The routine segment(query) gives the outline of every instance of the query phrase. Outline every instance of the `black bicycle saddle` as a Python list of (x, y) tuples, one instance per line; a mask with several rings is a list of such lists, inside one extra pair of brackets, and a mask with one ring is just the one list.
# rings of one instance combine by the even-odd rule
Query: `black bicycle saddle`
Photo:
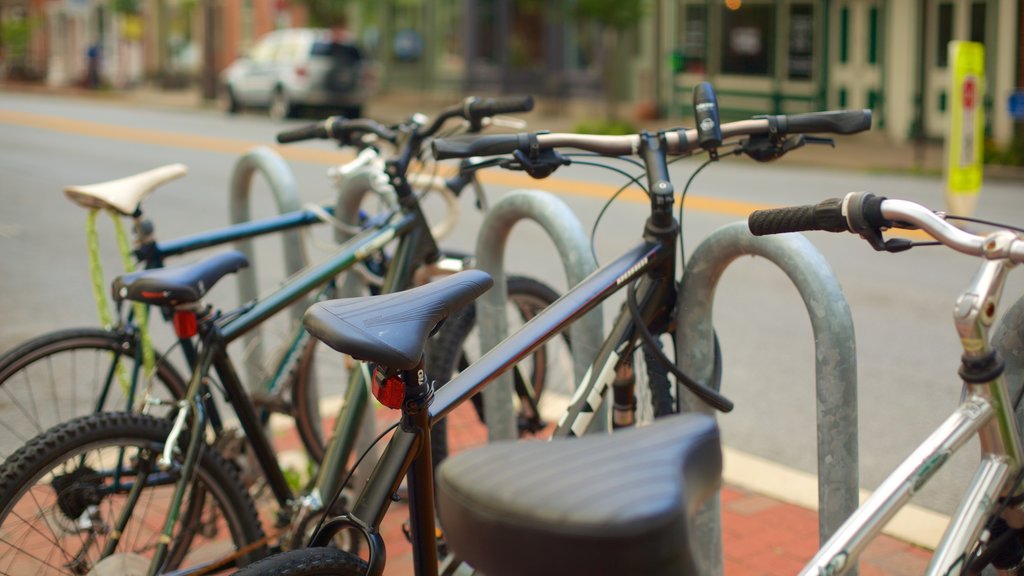
[(303, 322), (308, 332), (332, 348), (361, 360), (375, 362), (394, 369), (412, 370), (419, 362), (427, 339), (437, 326), (450, 315), (469, 304), (492, 286), (493, 281), (487, 273), (477, 270), (467, 270), (428, 284), (402, 292), (383, 295), (332, 300), (315, 304), (306, 311)]
[(697, 566), (688, 543), (690, 514), (720, 486), (722, 462), (718, 428), (713, 418), (700, 413), (667, 417), (645, 428), (551, 442), (513, 442), (493, 444), (448, 458), (440, 467), (437, 478), (438, 511), (445, 539), (459, 558), (488, 576), (563, 576), (567, 574), (612, 575), (697, 574)]
[(217, 281), (226, 275), (248, 266), (248, 261), (245, 255), (240, 252), (232, 250), (213, 255), (194, 263), (140, 271), (127, 274), (115, 278), (112, 285), (113, 298), (117, 301), (130, 300), (156, 305), (172, 306), (199, 301)]

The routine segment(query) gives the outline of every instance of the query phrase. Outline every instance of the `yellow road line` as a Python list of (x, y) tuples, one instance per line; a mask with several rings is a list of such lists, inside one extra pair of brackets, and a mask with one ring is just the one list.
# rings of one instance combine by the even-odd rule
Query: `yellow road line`
[[(96, 122), (0, 109), (0, 123), (16, 125), (65, 133), (123, 141), (239, 155), (261, 145), (245, 140), (189, 135), (150, 129), (131, 128)], [(540, 182), (524, 174), (498, 170), (480, 172), (479, 178), (485, 184), (526, 188), (540, 188), (550, 192), (607, 200), (619, 189), (619, 185), (550, 178)], [(700, 196), (687, 196), (686, 210), (720, 214), (744, 218), (755, 210), (775, 207), (768, 204), (709, 198)], [(317, 164), (332, 165), (346, 162), (353, 157), (352, 153), (270, 145), (274, 150), (287, 160)], [(625, 201), (637, 203), (648, 203), (648, 197), (636, 188), (625, 191), (619, 198)], [(926, 235), (918, 231), (898, 230), (891, 234), (916, 239), (926, 239)]]

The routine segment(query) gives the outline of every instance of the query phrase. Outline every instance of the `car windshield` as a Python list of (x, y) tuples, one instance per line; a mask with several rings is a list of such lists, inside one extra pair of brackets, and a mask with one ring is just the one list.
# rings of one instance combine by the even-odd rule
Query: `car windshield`
[(352, 45), (335, 42), (317, 41), (312, 46), (311, 54), (317, 56), (327, 56), (348, 62), (352, 62), (360, 60), (361, 56), (359, 49)]

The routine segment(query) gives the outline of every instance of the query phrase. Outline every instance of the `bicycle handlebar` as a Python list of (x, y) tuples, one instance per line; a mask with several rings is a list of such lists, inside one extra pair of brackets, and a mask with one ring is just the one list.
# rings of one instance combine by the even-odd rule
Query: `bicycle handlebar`
[(1016, 263), (1024, 263), (1024, 241), (1014, 234), (1000, 231), (984, 236), (972, 234), (959, 229), (931, 210), (914, 202), (886, 198), (863, 192), (848, 193), (843, 199), (829, 199), (814, 205), (780, 208), (754, 211), (748, 218), (748, 225), (752, 233), (757, 236), (788, 232), (819, 230), (838, 232), (854, 232), (866, 237), (875, 231), (896, 226), (920, 229), (940, 243), (965, 254), (993, 259), (1007, 258)]
[(322, 121), (279, 133), (276, 137), (277, 141), (283, 144), (312, 139), (337, 139), (343, 141), (350, 136), (361, 133), (367, 133), (374, 134), (387, 141), (394, 143), (397, 138), (396, 131), (371, 119), (348, 119), (343, 117), (331, 116)]
[[(463, 157), (509, 154), (517, 150), (524, 152), (563, 147), (570, 147), (610, 156), (635, 155), (639, 152), (640, 135), (620, 136), (592, 135), (564, 133), (520, 133), (482, 136), (477, 135), (435, 139), (431, 145), (437, 160)], [(780, 135), (815, 132), (833, 132), (839, 134), (849, 134), (869, 129), (871, 125), (871, 110), (856, 110), (834, 111), (794, 115), (770, 115), (721, 125), (721, 135), (723, 139), (741, 136), (775, 133)], [(664, 132), (667, 153), (674, 155), (687, 154), (700, 148), (697, 129), (679, 129)]]
[[(397, 139), (397, 131), (370, 119), (349, 119), (342, 117), (332, 116), (322, 121), (282, 132), (276, 135), (277, 142), (284, 144), (313, 139), (336, 139), (343, 142), (349, 137), (361, 133), (371, 133), (388, 142), (395, 143)], [(460, 117), (469, 121), (474, 129), (479, 129), (481, 121), (485, 118), (504, 113), (525, 112), (532, 110), (534, 103), (532, 96), (521, 96), (517, 97), (491, 98), (482, 99), (471, 97), (459, 104), (443, 109), (435, 118), (429, 127), (417, 133), (419, 137), (424, 138), (435, 134), (448, 119)]]
[(465, 113), (464, 117), (472, 122), (481, 120), (487, 117), (503, 114), (532, 111), (534, 104), (533, 96), (518, 96), (497, 98), (475, 99), (467, 99), (465, 106)]

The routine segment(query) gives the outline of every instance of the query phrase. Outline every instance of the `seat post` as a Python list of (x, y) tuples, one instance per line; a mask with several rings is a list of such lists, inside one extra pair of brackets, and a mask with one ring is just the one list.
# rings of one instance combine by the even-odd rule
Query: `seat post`
[(413, 545), (415, 574), (436, 576), (438, 567), (435, 515), (432, 456), (430, 430), (431, 421), (429, 407), (434, 395), (434, 387), (425, 374), (422, 356), (415, 368), (404, 372), (405, 396), (402, 407), (402, 429), (415, 435), (418, 445), (407, 475), (409, 496), (410, 526)]

